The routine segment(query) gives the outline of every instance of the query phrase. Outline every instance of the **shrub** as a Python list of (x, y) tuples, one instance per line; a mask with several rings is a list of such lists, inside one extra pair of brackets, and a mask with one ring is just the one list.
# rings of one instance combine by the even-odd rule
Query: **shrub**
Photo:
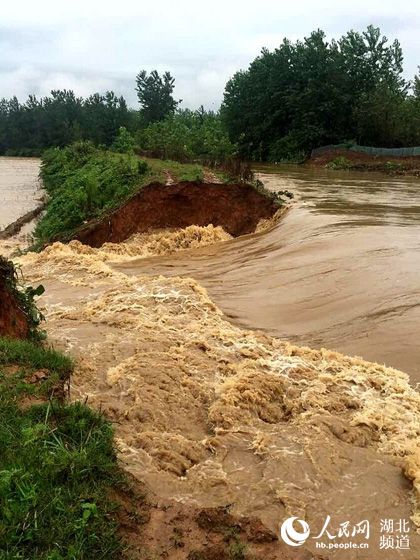
[(136, 139), (138, 144), (139, 150), (153, 157), (175, 160), (181, 162), (201, 161), (210, 164), (218, 164), (233, 155), (236, 147), (231, 143), (218, 115), (202, 110), (196, 111), (182, 110), (160, 122), (154, 123), (138, 132)]
[(0, 255), (0, 278), (4, 282), (7, 289), (14, 297), (26, 318), (29, 330), (29, 338), (36, 340), (42, 340), (45, 336), (45, 332), (39, 329), (40, 323), (44, 320), (44, 316), (38, 309), (35, 303), (35, 297), (42, 295), (45, 290), (41, 284), (35, 288), (31, 286), (24, 286), (19, 280), (18, 271), (13, 262), (6, 259)]
[(111, 146), (112, 150), (118, 153), (122, 153), (133, 154), (134, 152), (135, 141), (133, 137), (129, 131), (124, 127), (120, 127), (118, 134)]
[(327, 164), (326, 165), (325, 167), (329, 169), (337, 170), (341, 170), (350, 169), (351, 167), (351, 161), (346, 158), (343, 156), (338, 156)]

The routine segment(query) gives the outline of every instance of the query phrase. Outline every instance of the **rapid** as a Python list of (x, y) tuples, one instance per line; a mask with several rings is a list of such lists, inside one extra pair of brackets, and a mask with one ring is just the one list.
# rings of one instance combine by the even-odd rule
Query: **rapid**
[[(259, 233), (235, 239), (216, 226), (137, 235), (126, 242), (93, 249), (75, 241), (65, 246), (57, 242), (40, 253), (15, 257), (29, 283), (43, 283), (47, 290), (40, 302), (45, 314), (49, 341), (71, 353), (78, 360), (71, 390), (72, 399), (85, 399), (115, 422), (116, 438), (123, 466), (159, 496), (202, 507), (230, 505), (234, 514), (257, 516), (276, 533), (282, 520), (293, 515), (307, 520), (316, 535), (328, 514), (335, 520), (356, 523), (368, 518), (372, 528), (372, 550), (356, 549), (351, 558), (370, 558), (377, 553), (381, 518), (412, 519), (411, 550), (381, 550), (380, 558), (416, 560), (420, 538), (414, 530), (420, 523), (420, 396), (414, 386), (419, 373), (416, 335), (419, 331), (418, 251), (419, 247), (419, 181), (286, 168), (261, 170), (260, 176), (268, 188), (292, 190), (298, 199), (278, 223), (265, 224)], [(339, 550), (332, 550), (327, 558), (349, 558)], [(312, 539), (305, 545), (311, 553), (317, 553)], [(363, 355), (363, 359), (340, 354)]]
[(192, 276), (207, 288), (211, 297), (234, 323), (248, 328), (257, 329), (292, 342), (318, 348), (324, 347), (398, 368), (411, 374), (413, 381), (420, 382), (420, 280), (420, 179), (396, 178), (368, 173), (352, 173), (293, 167), (261, 168), (259, 177), (270, 190), (288, 189), (294, 193), (297, 201), (292, 210), (269, 230), (183, 255), (124, 264), (117, 269), (128, 273)]

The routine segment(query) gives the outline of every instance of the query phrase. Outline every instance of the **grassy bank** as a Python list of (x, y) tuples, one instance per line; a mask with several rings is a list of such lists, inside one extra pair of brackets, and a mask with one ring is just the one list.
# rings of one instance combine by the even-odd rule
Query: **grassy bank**
[(38, 223), (34, 233), (35, 247), (40, 247), (53, 240), (67, 238), (85, 222), (93, 218), (99, 217), (122, 203), (142, 187), (153, 182), (164, 183), (182, 181), (203, 181), (205, 173), (203, 166), (196, 164), (182, 164), (177, 162), (148, 158), (140, 159), (132, 153), (120, 153), (96, 148), (88, 142), (80, 142), (62, 149), (56, 148), (45, 151), (42, 159), (41, 176), (45, 189), (49, 196), (45, 214)]
[(65, 404), (63, 398), (72, 368), (72, 361), (60, 353), (34, 345), (30, 342), (0, 338), (0, 509), (2, 513), (0, 521), (0, 559), (63, 560), (113, 559), (122, 550), (113, 518), (114, 508), (108, 497), (110, 488), (116, 484), (120, 477), (113, 445), (111, 425), (98, 414), (81, 404)]

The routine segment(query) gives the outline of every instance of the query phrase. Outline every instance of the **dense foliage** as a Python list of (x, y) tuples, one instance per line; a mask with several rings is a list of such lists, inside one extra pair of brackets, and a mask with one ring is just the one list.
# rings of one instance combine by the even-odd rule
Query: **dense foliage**
[(362, 33), (351, 31), (337, 41), (328, 41), (320, 29), (301, 41), (293, 43), (286, 39), (272, 52), (264, 49), (247, 70), (236, 73), (226, 86), (222, 114), (232, 141), (237, 142), (242, 156), (246, 158), (280, 160), (304, 155), (314, 147), (354, 139), (359, 144), (390, 147), (420, 145), (420, 94), (418, 77), (413, 88), (402, 78), (403, 55), (398, 41), (389, 44), (377, 28), (370, 26)]
[(39, 99), (31, 95), (26, 102), (21, 104), (16, 97), (9, 100), (4, 99), (0, 100), (0, 155), (39, 155), (46, 148), (54, 146), (62, 147), (81, 139), (90, 140), (96, 144), (110, 145), (114, 140), (120, 127), (128, 127), (133, 119), (123, 97), (118, 97), (112, 92), (108, 92), (104, 95), (95, 94), (85, 99), (76, 96), (73, 91), (63, 90), (51, 91), (50, 96)]
[(62, 403), (56, 396), (72, 372), (72, 361), (63, 355), (25, 341), (16, 341), (0, 338), (0, 559), (66, 560), (99, 558), (111, 560), (122, 552), (114, 516), (115, 508), (109, 498), (110, 489), (121, 480), (113, 444), (113, 430), (109, 423), (101, 416), (79, 403), (68, 405)]
[(147, 164), (133, 155), (116, 153), (97, 148), (89, 142), (79, 142), (64, 148), (53, 148), (44, 152), (41, 169), (41, 176), (46, 190), (50, 197), (45, 214), (38, 223), (34, 233), (37, 244), (42, 244), (52, 239), (68, 235), (85, 221), (97, 216), (121, 202), (136, 190), (142, 182), (148, 170)]
[(52, 91), (50, 96), (39, 99), (31, 95), (23, 105), (16, 98), (0, 100), (0, 154), (38, 155), (46, 148), (57, 146), (63, 147), (80, 140), (89, 140), (97, 146), (111, 147), (114, 151), (127, 153), (137, 148), (145, 154), (181, 161), (219, 163), (235, 155), (245, 159), (278, 161), (304, 158), (312, 148), (330, 144), (355, 143), (361, 145), (385, 147), (406, 147), (420, 145), (420, 75), (408, 83), (402, 76), (403, 53), (397, 40), (390, 44), (377, 27), (369, 26), (363, 33), (351, 31), (339, 39), (328, 41), (321, 30), (314, 31), (309, 37), (294, 43), (286, 39), (272, 52), (264, 48), (247, 70), (237, 72), (227, 83), (220, 113), (179, 109), (179, 101), (174, 98), (175, 80), (169, 72), (164, 73), (140, 71), (136, 78), (136, 89), (140, 110), (129, 109), (124, 99), (109, 91), (104, 95), (96, 94), (84, 99), (67, 90)]
[(157, 122), (174, 113), (180, 101), (174, 101), (173, 94), (175, 80), (168, 71), (161, 77), (155, 69), (149, 76), (144, 69), (136, 76), (136, 90), (140, 106), (141, 106), (140, 114), (142, 121), (146, 124)]
[(179, 161), (202, 161), (213, 164), (223, 161), (234, 153), (234, 148), (223, 126), (220, 115), (212, 112), (206, 112), (202, 106), (198, 111), (180, 110), (161, 121), (151, 124), (137, 133), (137, 143), (139, 148), (152, 156), (167, 159), (173, 159)]

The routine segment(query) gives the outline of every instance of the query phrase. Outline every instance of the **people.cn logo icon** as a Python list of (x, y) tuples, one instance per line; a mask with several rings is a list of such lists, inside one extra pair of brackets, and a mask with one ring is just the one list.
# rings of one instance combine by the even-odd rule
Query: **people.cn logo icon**
[[(308, 538), (310, 533), (310, 529), (308, 523), (295, 517), (291, 517), (284, 521), (281, 527), (280, 533), (283, 541), (287, 544), (291, 546), (296, 547), (300, 546), (304, 544)], [(293, 525), (295, 521), (299, 524), (301, 528), (301, 532), (296, 530)]]

